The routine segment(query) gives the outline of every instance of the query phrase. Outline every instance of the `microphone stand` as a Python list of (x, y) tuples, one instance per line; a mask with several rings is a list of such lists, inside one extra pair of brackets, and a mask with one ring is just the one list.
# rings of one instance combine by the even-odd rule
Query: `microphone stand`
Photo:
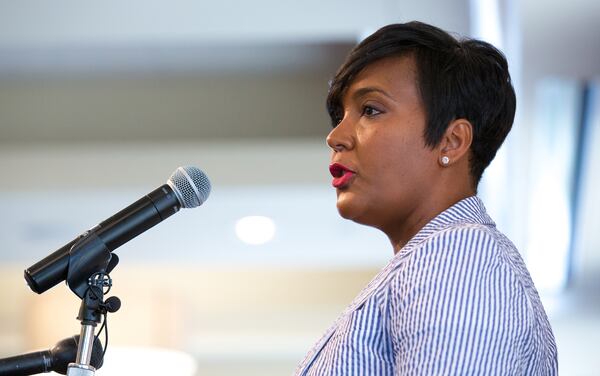
[(95, 327), (102, 322), (102, 316), (110, 312), (116, 312), (120, 307), (120, 300), (116, 297), (112, 297), (104, 301), (104, 295), (108, 293), (112, 285), (112, 280), (108, 274), (118, 264), (118, 258), (116, 254), (112, 254), (103, 241), (92, 232), (88, 232), (74, 244), (70, 251), (67, 278), (68, 287), (82, 300), (77, 318), (81, 323), (80, 338), (75, 362), (68, 365), (67, 376), (95, 376), (95, 369), (90, 363), (94, 341)]
[(96, 326), (101, 322), (102, 313), (107, 312), (100, 307), (104, 305), (103, 298), (103, 289), (97, 284), (103, 283), (104, 279), (98, 279), (97, 277), (109, 275), (97, 273), (95, 278), (90, 278), (91, 284), (82, 301), (77, 319), (81, 322), (80, 340), (78, 346), (76, 358), (75, 362), (68, 365), (67, 376), (93, 376), (95, 373), (95, 368), (90, 365), (94, 340), (94, 334)]
[[(109, 292), (112, 285), (112, 280), (108, 273), (112, 271), (118, 262), (117, 254), (112, 254), (101, 239), (91, 232), (82, 235), (69, 251), (69, 257), (66, 281), (70, 289), (82, 300), (77, 318), (81, 323), (81, 330), (74, 363), (69, 363), (66, 369), (66, 376), (94, 376), (96, 368), (91, 363), (101, 367), (103, 354), (99, 362), (97, 353), (93, 355), (95, 338), (94, 334), (97, 324), (101, 323), (103, 315), (105, 325), (108, 312), (116, 312), (120, 307), (120, 300), (115, 296), (108, 298), (104, 302), (104, 296)], [(46, 372), (52, 361), (43, 357), (41, 363), (33, 363), (34, 369), (37, 365)], [(26, 374), (13, 372), (26, 365), (26, 363), (13, 370), (5, 367), (0, 369), (2, 375), (8, 369), (13, 374)]]

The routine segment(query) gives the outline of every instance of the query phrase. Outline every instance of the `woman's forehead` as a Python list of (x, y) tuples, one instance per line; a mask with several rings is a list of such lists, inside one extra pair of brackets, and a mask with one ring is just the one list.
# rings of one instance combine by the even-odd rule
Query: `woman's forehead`
[(343, 102), (368, 91), (380, 91), (392, 97), (409, 94), (418, 93), (417, 84), (417, 72), (415, 60), (410, 54), (405, 56), (393, 57), (386, 58), (373, 62), (362, 69), (350, 83), (344, 93), (343, 98)]

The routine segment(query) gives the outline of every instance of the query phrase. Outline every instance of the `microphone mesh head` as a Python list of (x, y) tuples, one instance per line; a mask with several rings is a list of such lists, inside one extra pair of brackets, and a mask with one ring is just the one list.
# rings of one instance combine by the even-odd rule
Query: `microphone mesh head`
[(209, 180), (205, 173), (197, 167), (189, 166), (180, 167), (175, 170), (168, 180), (167, 183), (174, 191), (180, 201), (183, 208), (193, 208), (202, 205), (209, 196), (211, 189), (211, 185)]

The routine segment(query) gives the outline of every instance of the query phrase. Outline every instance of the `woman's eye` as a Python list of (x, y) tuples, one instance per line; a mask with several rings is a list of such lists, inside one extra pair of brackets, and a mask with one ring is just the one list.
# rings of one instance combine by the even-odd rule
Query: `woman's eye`
[(373, 107), (369, 106), (366, 106), (363, 108), (362, 115), (367, 116), (374, 116), (379, 114), (382, 112), (377, 109)]

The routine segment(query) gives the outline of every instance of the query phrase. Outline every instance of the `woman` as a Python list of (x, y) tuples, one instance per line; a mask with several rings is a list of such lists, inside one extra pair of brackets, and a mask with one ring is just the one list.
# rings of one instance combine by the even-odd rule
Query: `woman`
[(515, 96), (504, 56), (490, 44), (474, 40), (457, 40), (438, 28), (418, 22), (386, 26), (367, 38), (353, 50), (333, 80), (327, 101), (334, 128), (326, 139), (332, 153), (330, 169), (337, 194), (337, 207), (342, 217), (380, 229), (390, 238), (395, 255), (386, 267), (376, 276), (310, 351), (297, 370), (297, 375), (550, 375), (557, 374), (556, 348), (551, 328), (538, 295), (519, 253), (511, 242), (497, 230), (476, 193), (478, 182), (511, 128), (515, 111)]

